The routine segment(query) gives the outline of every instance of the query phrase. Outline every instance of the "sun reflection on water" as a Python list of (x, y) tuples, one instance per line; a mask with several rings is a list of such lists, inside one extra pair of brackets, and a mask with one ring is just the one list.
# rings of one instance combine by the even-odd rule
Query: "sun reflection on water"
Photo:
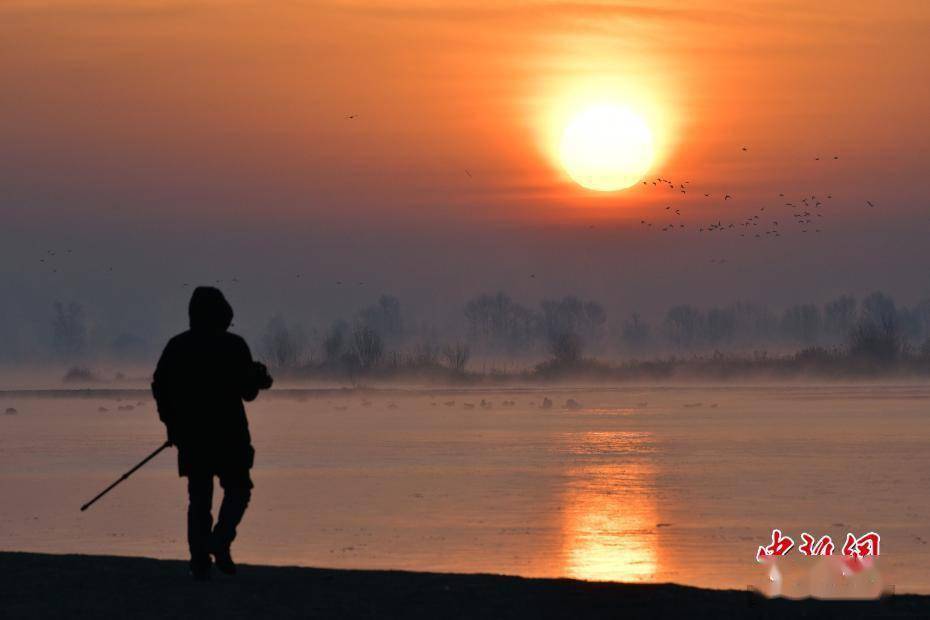
[(573, 467), (568, 473), (571, 481), (566, 491), (563, 521), (563, 573), (571, 577), (592, 580), (628, 581), (653, 581), (659, 570), (659, 555), (656, 526), (659, 521), (654, 488), (655, 466), (643, 458), (649, 451), (648, 434), (631, 432), (596, 432), (573, 436), (579, 443), (574, 451), (577, 455), (604, 454), (613, 462), (605, 463), (601, 457), (597, 462)]

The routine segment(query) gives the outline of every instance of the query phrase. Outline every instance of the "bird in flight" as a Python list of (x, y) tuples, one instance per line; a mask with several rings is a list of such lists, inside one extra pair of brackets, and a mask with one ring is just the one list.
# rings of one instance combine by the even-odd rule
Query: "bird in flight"
[(354, 114), (350, 115), (347, 115), (346, 119), (354, 119), (358, 118), (358, 114)]

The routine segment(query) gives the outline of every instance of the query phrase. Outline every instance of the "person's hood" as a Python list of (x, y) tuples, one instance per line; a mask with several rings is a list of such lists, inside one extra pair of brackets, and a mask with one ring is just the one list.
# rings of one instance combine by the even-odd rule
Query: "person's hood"
[(214, 287), (201, 286), (196, 288), (193, 293), (189, 305), (190, 329), (195, 330), (222, 331), (227, 330), (231, 324), (233, 316), (233, 311), (230, 305), (220, 290)]

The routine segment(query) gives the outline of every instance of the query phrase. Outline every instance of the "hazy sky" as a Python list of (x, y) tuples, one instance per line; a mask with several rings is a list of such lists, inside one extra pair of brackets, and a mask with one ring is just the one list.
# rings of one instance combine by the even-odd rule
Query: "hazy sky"
[[(304, 322), (323, 321), (392, 291), (427, 320), (444, 314), (475, 293), (504, 288), (525, 302), (570, 293), (601, 299), (610, 309), (652, 311), (672, 302), (721, 303), (741, 299), (780, 304), (884, 288), (907, 303), (930, 293), (930, 158), (929, 3), (924, 0), (851, 1), (523, 2), (357, 1), (6, 0), (0, 4), (0, 318), (8, 325), (45, 325), (54, 299), (81, 301), (99, 322), (128, 330), (183, 327), (187, 283), (223, 282), (244, 324), (258, 324), (277, 311)], [(649, 176), (690, 182), (688, 195), (651, 184), (613, 193), (585, 191), (565, 176), (552, 147), (573, 112), (598, 100), (629, 106), (645, 119), (656, 139), (657, 155)], [(782, 226), (779, 238), (697, 231), (712, 222), (738, 223), (753, 215)], [(804, 234), (784, 202), (814, 195), (824, 202), (821, 219)], [(686, 229), (658, 231), (672, 221)]]

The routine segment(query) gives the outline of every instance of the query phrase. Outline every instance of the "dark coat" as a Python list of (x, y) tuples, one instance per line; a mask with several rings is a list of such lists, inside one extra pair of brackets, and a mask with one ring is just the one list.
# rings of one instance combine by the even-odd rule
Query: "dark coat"
[(226, 331), (232, 319), (232, 310), (217, 289), (197, 288), (191, 301), (191, 329), (172, 338), (165, 347), (155, 371), (152, 386), (160, 418), (167, 428), (169, 441), (178, 446), (179, 475), (186, 476), (193, 472), (221, 473), (251, 468), (254, 456), (243, 400), (250, 401), (255, 399), (260, 389), (270, 387), (271, 379), (263, 365), (254, 362), (246, 342), (239, 336)]

